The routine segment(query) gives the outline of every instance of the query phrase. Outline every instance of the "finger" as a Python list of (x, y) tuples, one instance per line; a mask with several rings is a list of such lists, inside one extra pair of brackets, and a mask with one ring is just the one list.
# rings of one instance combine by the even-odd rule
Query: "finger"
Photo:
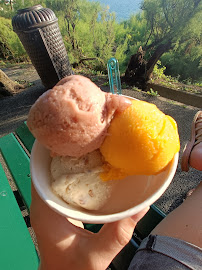
[(84, 227), (83, 223), (81, 221), (72, 219), (73, 218), (67, 218), (68, 221), (74, 225), (83, 229)]
[(140, 221), (139, 220), (143, 218), (148, 211), (149, 211), (150, 207), (149, 206), (147, 207), (135, 215), (130, 217), (136, 222), (136, 223)]
[(138, 221), (146, 214), (149, 209), (149, 207), (142, 211), (131, 218), (127, 218), (113, 223), (105, 224), (100, 231), (93, 240), (94, 242), (90, 248), (101, 257), (106, 259), (107, 257), (110, 263), (113, 259), (131, 239), (134, 229)]
[(32, 201), (30, 209), (30, 215), (31, 223), (34, 229), (38, 229), (38, 231), (42, 232), (46, 231), (46, 234), (52, 230), (58, 232), (62, 232), (62, 234), (66, 234), (67, 231), (76, 233), (78, 229), (79, 232), (83, 226), (82, 222), (73, 220), (73, 219), (68, 220), (67, 218), (61, 215), (60, 215), (49, 207), (40, 197), (36, 191), (33, 185), (32, 186)]

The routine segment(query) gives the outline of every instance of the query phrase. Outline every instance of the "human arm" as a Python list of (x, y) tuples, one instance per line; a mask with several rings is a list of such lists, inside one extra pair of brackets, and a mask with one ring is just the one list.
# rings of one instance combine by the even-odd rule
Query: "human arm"
[(142, 211), (131, 218), (127, 218), (116, 222), (105, 224), (98, 233), (94, 234), (78, 226), (83, 224), (78, 222), (76, 227), (64, 217), (55, 212), (44, 203), (36, 192), (32, 186), (32, 202), (30, 212), (31, 223), (36, 235), (40, 253), (40, 259), (41, 261), (40, 270), (49, 270), (56, 269), (61, 270), (65, 269), (84, 270), (105, 270), (113, 259), (130, 240), (137, 222), (145, 215), (149, 208)]

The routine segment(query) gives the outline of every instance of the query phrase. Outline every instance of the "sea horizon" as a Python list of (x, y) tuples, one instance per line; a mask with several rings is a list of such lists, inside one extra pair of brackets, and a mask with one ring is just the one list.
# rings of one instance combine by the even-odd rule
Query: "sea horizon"
[(116, 14), (116, 19), (119, 21), (121, 21), (129, 19), (131, 15), (133, 15), (140, 11), (140, 5), (142, 1), (143, 0), (90, 0), (88, 1), (100, 2), (100, 4), (105, 4), (103, 5), (109, 6), (109, 11), (111, 12), (115, 12)]

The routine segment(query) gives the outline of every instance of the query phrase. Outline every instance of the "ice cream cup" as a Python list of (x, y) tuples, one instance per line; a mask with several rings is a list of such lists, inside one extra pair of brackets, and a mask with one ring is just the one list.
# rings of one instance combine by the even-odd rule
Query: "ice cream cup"
[(100, 224), (112, 222), (134, 215), (155, 202), (165, 191), (173, 179), (178, 163), (179, 153), (175, 154), (171, 162), (167, 166), (164, 171), (156, 175), (152, 175), (148, 176), (144, 175), (139, 175), (129, 176), (121, 180), (113, 180), (117, 182), (107, 203), (102, 209), (95, 211), (90, 211), (77, 207), (68, 204), (61, 199), (53, 192), (51, 188), (50, 165), (51, 159), (49, 153), (49, 151), (36, 140), (33, 146), (31, 154), (31, 174), (33, 183), (37, 192), (44, 202), (55, 211), (66, 217), (79, 220), (85, 223)]

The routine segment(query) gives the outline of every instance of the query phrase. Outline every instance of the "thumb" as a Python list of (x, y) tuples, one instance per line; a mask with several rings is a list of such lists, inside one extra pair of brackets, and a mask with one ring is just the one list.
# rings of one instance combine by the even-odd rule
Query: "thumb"
[(90, 247), (93, 249), (93, 254), (98, 254), (99, 257), (104, 259), (109, 264), (113, 259), (123, 248), (130, 240), (132, 236), (135, 227), (138, 221), (146, 214), (149, 209), (149, 207), (130, 218), (128, 218), (112, 223), (105, 224), (100, 231), (93, 240), (94, 241), (93, 246)]

